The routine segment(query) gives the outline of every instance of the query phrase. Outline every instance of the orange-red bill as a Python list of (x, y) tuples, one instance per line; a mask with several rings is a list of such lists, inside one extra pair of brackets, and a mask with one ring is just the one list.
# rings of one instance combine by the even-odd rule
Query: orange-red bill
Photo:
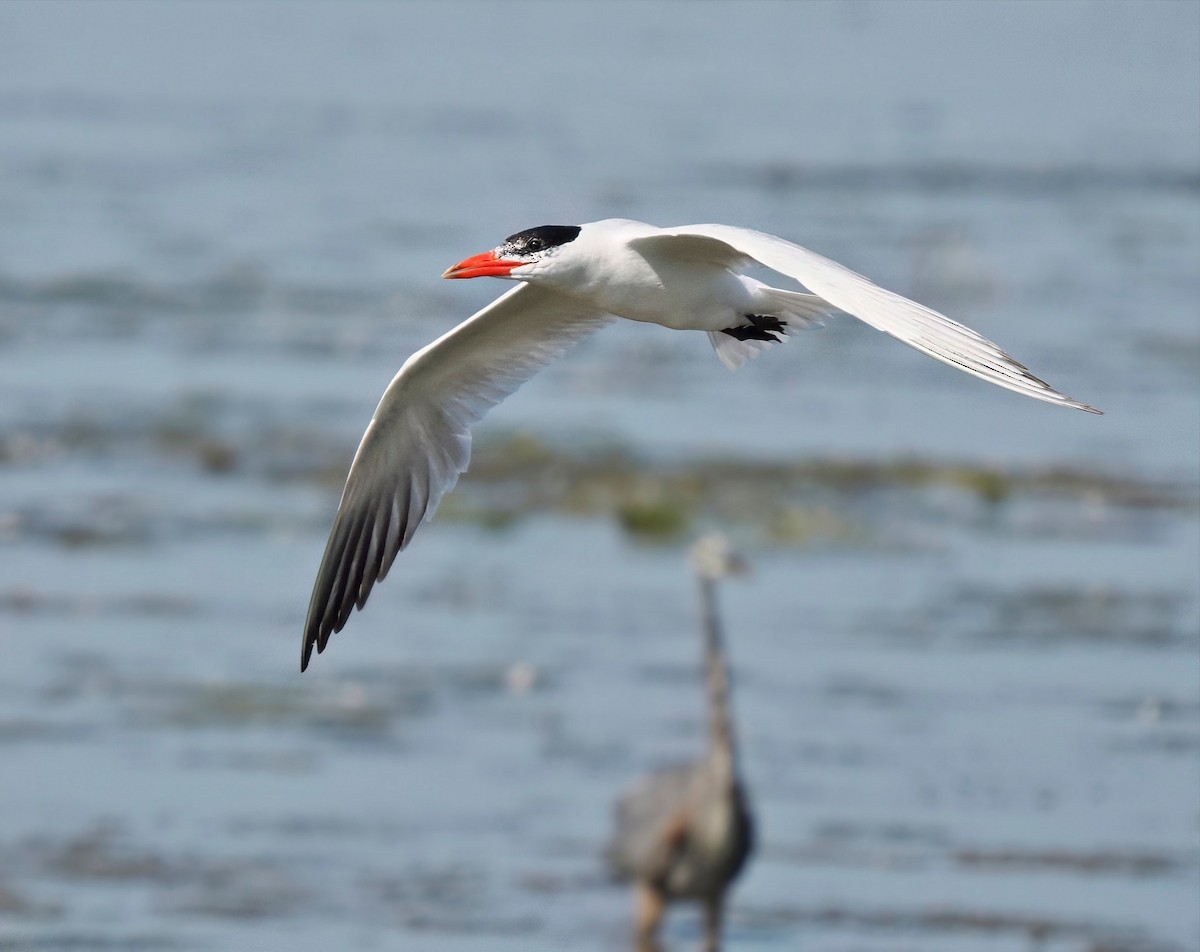
[(466, 259), (448, 269), (443, 273), (442, 277), (449, 279), (484, 277), (485, 276), (506, 277), (513, 269), (527, 263), (523, 261), (498, 258), (493, 250)]

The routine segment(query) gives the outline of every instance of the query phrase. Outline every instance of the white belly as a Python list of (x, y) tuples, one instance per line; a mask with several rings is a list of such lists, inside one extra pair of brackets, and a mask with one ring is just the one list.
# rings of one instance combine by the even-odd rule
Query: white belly
[(542, 280), (573, 296), (582, 298), (611, 314), (637, 321), (657, 324), (674, 329), (716, 331), (745, 324), (745, 314), (761, 313), (764, 303), (755, 290), (760, 283), (708, 262), (666, 259), (649, 262), (638, 253), (622, 246), (615, 248), (603, 248), (577, 266)]
[(632, 320), (659, 324), (673, 329), (715, 331), (746, 324), (745, 315), (756, 312), (756, 302), (750, 287), (740, 276), (723, 269), (718, 271), (709, 265), (682, 262), (654, 273), (656, 280), (636, 287), (625, 286), (608, 289), (611, 305), (607, 307), (610, 312)]

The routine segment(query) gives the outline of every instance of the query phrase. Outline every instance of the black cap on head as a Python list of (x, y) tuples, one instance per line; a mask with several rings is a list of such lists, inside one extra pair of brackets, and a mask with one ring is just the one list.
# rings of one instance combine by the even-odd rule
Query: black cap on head
[(519, 232), (506, 238), (502, 246), (506, 253), (517, 255), (531, 255), (569, 242), (575, 239), (581, 231), (580, 226), (570, 225), (543, 225)]

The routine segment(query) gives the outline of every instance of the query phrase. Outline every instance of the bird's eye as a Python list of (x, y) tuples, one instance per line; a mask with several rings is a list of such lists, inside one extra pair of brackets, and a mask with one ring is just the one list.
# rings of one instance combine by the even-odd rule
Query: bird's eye
[(534, 236), (528, 239), (526, 243), (526, 250), (532, 252), (541, 251), (544, 247), (544, 241), (539, 237)]

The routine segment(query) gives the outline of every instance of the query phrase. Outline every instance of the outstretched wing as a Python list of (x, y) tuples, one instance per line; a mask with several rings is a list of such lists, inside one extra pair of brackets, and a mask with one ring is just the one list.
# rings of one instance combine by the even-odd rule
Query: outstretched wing
[(306, 669), (313, 650), (323, 651), (331, 634), (341, 630), (354, 607), (362, 608), (375, 582), (385, 577), (397, 553), (408, 544), (420, 523), (433, 513), (441, 496), (451, 488), (468, 465), (471, 445), (470, 426), (572, 344), (612, 318), (593, 307), (543, 288), (522, 283), (446, 334), (412, 355), (389, 384), (356, 451), (313, 590), (303, 638), (301, 670)]
[[(1043, 401), (1097, 413), (1101, 411), (1059, 393), (992, 342), (976, 332), (927, 307), (878, 286), (865, 277), (821, 255), (777, 237), (752, 230), (720, 224), (700, 224), (663, 229), (659, 235), (636, 239), (641, 243), (680, 241), (688, 255), (703, 246), (697, 239), (713, 239), (729, 246), (729, 261), (744, 255), (797, 281), (830, 304), (930, 356), (997, 385)], [(707, 248), (707, 253), (712, 257), (716, 250)]]

